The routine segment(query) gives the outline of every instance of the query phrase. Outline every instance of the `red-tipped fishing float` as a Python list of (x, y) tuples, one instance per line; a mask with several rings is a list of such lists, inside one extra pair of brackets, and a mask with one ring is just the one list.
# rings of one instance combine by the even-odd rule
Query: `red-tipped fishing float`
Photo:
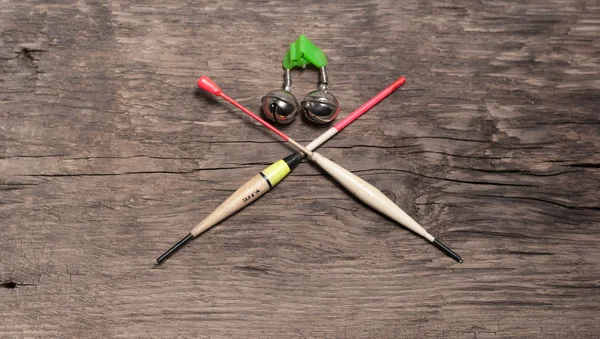
[[(159, 265), (161, 263), (194, 238), (236, 212), (249, 205), (271, 189), (287, 176), (301, 161), (304, 156), (300, 153), (295, 153), (274, 163), (266, 168), (239, 188), (228, 198), (204, 219), (187, 235), (174, 245), (157, 259), (155, 265)], [(311, 151), (317, 148), (339, 132), (390, 94), (405, 83), (405, 78), (401, 77), (393, 83), (324, 133), (305, 147)], [(200, 87), (215, 95), (222, 95), (221, 91), (209, 78), (206, 82), (202, 77), (199, 83)], [(280, 135), (286, 136), (275, 129), (274, 131)]]
[(235, 106), (251, 117), (256, 120), (275, 133), (306, 155), (309, 159), (318, 165), (355, 196), (366, 204), (390, 218), (403, 225), (429, 241), (437, 248), (456, 261), (462, 263), (463, 259), (456, 253), (447, 246), (427, 232), (424, 228), (387, 197), (379, 190), (364, 180), (344, 168), (321, 155), (306, 148), (301, 145), (228, 96), (207, 76), (201, 76), (198, 81), (198, 86), (203, 89), (212, 94), (221, 97)]

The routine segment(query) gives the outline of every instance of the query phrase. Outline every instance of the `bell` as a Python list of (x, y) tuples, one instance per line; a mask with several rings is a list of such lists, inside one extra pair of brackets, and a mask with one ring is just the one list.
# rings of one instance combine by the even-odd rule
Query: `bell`
[(263, 112), (268, 119), (283, 124), (287, 124), (292, 122), (297, 114), (299, 106), (296, 99), (290, 92), (282, 90), (275, 90), (270, 92), (261, 99)]
[(325, 124), (329, 123), (335, 119), (339, 113), (340, 107), (338, 102), (334, 95), (324, 90), (319, 89), (309, 93), (301, 103), (304, 115), (310, 121), (321, 124)]

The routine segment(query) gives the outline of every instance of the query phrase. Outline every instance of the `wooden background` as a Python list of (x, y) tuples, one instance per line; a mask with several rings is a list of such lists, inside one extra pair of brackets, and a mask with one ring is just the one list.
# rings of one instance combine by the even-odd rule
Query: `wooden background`
[[(598, 1), (361, 1), (341, 2), (181, 1), (0, 1), (0, 317), (0, 338), (591, 338), (600, 332), (600, 76), (600, 7)], [(248, 178), (292, 150), (233, 107), (196, 91), (196, 77), (209, 74), (229, 95), (258, 110), (261, 95), (282, 85), (281, 59), (289, 43), (304, 33), (329, 55), (330, 90), (340, 100), (343, 117), (401, 75), (407, 76), (407, 84), (320, 149), (321, 153), (374, 184), (436, 236), (444, 240), (466, 259), (463, 265), (455, 263), (421, 239), (359, 203), (313, 165), (305, 163), (269, 194), (189, 244), (157, 270), (151, 268), (156, 257), (178, 240)], [(285, 129), (293, 138), (307, 143), (324, 130), (299, 119)], [(294, 92), (300, 99), (317, 85), (317, 71), (294, 72)]]

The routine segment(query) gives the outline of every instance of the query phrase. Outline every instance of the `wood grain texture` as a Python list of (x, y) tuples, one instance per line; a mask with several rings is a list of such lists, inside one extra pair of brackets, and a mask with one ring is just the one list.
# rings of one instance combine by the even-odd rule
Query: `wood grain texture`
[[(597, 1), (342, 1), (328, 2), (196, 1), (18, 1), (0, 0), (0, 331), (1, 338), (594, 338), (600, 331), (600, 104), (600, 7)], [(320, 152), (380, 188), (415, 219), (465, 257), (465, 264), (455, 264), (426, 242), (359, 203), (312, 164), (303, 163), (287, 179), (260, 200), (192, 242), (159, 269), (150, 269), (155, 258), (187, 232), (245, 181), (292, 150), (230, 106), (195, 91), (195, 79), (208, 74), (232, 97), (258, 110), (261, 95), (282, 85), (281, 58), (288, 44), (303, 32), (329, 56), (330, 90), (337, 96), (345, 116), (402, 74), (408, 83), (321, 148)], [(299, 119), (284, 129), (292, 138), (306, 143), (324, 131)], [(317, 71), (294, 72), (294, 93), (300, 98), (317, 85)]]

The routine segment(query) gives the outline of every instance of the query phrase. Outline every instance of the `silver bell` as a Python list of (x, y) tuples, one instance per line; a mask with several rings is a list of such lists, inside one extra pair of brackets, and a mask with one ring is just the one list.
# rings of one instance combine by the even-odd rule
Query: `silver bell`
[(310, 121), (321, 124), (325, 124), (334, 120), (339, 113), (340, 107), (338, 102), (334, 95), (324, 90), (316, 90), (309, 93), (301, 103), (304, 115)]
[(299, 110), (299, 106), (296, 99), (290, 92), (283, 90), (275, 90), (270, 92), (261, 99), (263, 112), (268, 119), (283, 124), (287, 124), (293, 121)]

